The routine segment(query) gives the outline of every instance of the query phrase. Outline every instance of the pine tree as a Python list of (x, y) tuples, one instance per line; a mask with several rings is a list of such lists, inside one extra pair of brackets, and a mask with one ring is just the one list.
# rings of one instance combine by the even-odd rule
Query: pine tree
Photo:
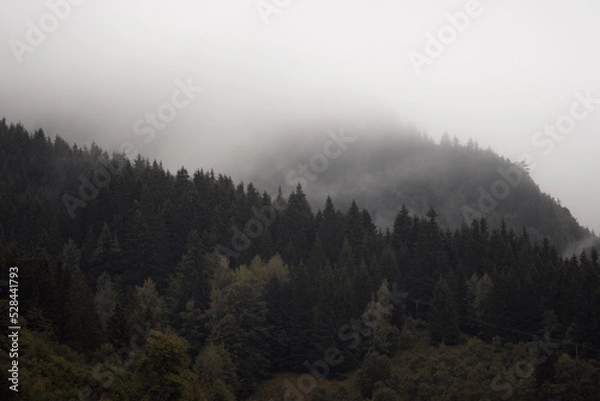
[(458, 325), (458, 316), (455, 299), (444, 277), (440, 277), (436, 284), (434, 289), (429, 321), (431, 325), (431, 340), (432, 344), (438, 344), (443, 341), (446, 345), (454, 345), (459, 342), (460, 336)]
[(233, 274), (233, 280), (220, 291), (213, 290), (211, 297), (211, 306), (208, 312), (209, 322), (211, 331), (209, 340), (216, 344), (223, 344), (231, 354), (238, 367), (238, 373), (242, 390), (241, 395), (246, 397), (256, 384), (257, 379), (264, 378), (269, 367), (268, 344), (268, 333), (266, 327), (267, 310), (260, 285), (254, 274), (246, 266), (242, 266)]
[(126, 316), (121, 306), (118, 302), (106, 321), (106, 331), (108, 340), (118, 351), (127, 345), (130, 336)]
[(166, 323), (166, 307), (164, 299), (157, 291), (155, 283), (151, 278), (147, 278), (144, 282), (142, 286), (136, 286), (133, 290), (127, 308), (128, 322), (132, 327), (137, 325), (146, 329), (160, 329)]
[(352, 202), (345, 216), (345, 228), (344, 232), (351, 248), (353, 249), (355, 261), (358, 264), (365, 255), (360, 254), (361, 243), (364, 231), (363, 224), (363, 219), (360, 211), (355, 201)]
[(374, 351), (380, 354), (389, 355), (393, 354), (396, 342), (400, 333), (399, 328), (392, 324), (394, 306), (392, 303), (391, 296), (387, 281), (384, 279), (375, 297), (367, 306), (365, 311), (362, 316), (363, 321), (367, 327), (371, 328), (370, 347), (369, 351)]
[(335, 210), (331, 197), (328, 196), (325, 205), (322, 222), (317, 228), (319, 236), (323, 244), (323, 247), (329, 261), (333, 265), (335, 265), (340, 254), (344, 238), (344, 231), (343, 227), (344, 223), (344, 218), (339, 211)]
[(141, 386), (139, 397), (150, 400), (162, 401), (179, 400), (202, 401), (206, 399), (203, 391), (198, 382), (198, 376), (189, 370), (190, 360), (188, 353), (189, 345), (185, 340), (176, 335), (152, 331), (145, 354), (139, 359), (135, 371), (135, 383)]
[(236, 371), (236, 366), (232, 359), (230, 354), (225, 347), (209, 343), (202, 350), (195, 361), (193, 369), (197, 373), (202, 384), (210, 394), (209, 399), (214, 400), (235, 401), (235, 397), (239, 390), (239, 381)]
[(392, 244), (397, 253), (403, 247), (412, 247), (411, 239), (412, 223), (408, 210), (404, 204), (401, 209), (396, 216), (394, 222), (393, 227), (392, 240)]
[(115, 288), (115, 286), (109, 274), (105, 272), (98, 278), (97, 282), (95, 298), (95, 303), (100, 320), (103, 327), (106, 328), (107, 321), (110, 315), (112, 314), (117, 302), (118, 294)]
[(76, 351), (84, 353), (89, 353), (95, 349), (100, 343), (101, 337), (101, 328), (100, 319), (96, 311), (93, 293), (86, 281), (83, 272), (79, 269), (75, 269), (73, 273), (65, 310), (67, 343)]

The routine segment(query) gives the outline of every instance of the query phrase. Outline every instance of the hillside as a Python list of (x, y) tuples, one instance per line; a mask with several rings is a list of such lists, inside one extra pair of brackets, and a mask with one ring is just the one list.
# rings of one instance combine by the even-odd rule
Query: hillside
[[(0, 280), (0, 324), (20, 326), (0, 340), (0, 368), (10, 380), (19, 378), (19, 396), (29, 401), (56, 400), (229, 401), (250, 399), (274, 378), (302, 376), (306, 381), (325, 385), (305, 392), (310, 401), (350, 399), (381, 401), (481, 398), (518, 383), (530, 400), (544, 400), (557, 387), (582, 400), (594, 400), (599, 391), (600, 321), (600, 256), (595, 248), (565, 258), (550, 240), (535, 241), (528, 229), (516, 231), (503, 222), (494, 228), (482, 217), (454, 229), (441, 223), (439, 213), (431, 206), (422, 217), (399, 204), (389, 231), (378, 229), (370, 212), (356, 201), (340, 209), (331, 198), (322, 198), (322, 210), (313, 211), (302, 186), (271, 196), (251, 183), (235, 183), (230, 177), (210, 171), (178, 169), (174, 174), (140, 156), (131, 161), (123, 154), (108, 154), (96, 145), (81, 148), (38, 131), (30, 135), (22, 126), (0, 122), (0, 276), (14, 281)], [(356, 377), (344, 393), (327, 393), (329, 380)], [(509, 374), (485, 387), (481, 383), (521, 365), (524, 357), (527, 370), (518, 380)], [(420, 137), (414, 138), (415, 146), (441, 149)], [(478, 155), (494, 154), (458, 147), (454, 151)], [(2, 385), (0, 399), (9, 399), (10, 389)], [(528, 347), (541, 338), (542, 344), (532, 351)], [(543, 362), (540, 349), (551, 348)]]
[[(370, 355), (360, 368), (336, 377), (324, 378), (312, 392), (312, 401), (345, 401), (362, 400), (364, 394), (378, 401), (393, 400), (412, 400), (436, 398), (442, 400), (457, 400), (510, 399), (516, 401), (527, 401), (541, 397), (577, 396), (586, 399), (586, 390), (579, 391), (570, 383), (565, 382), (547, 386), (540, 395), (536, 390), (536, 378), (530, 366), (537, 360), (548, 366), (547, 359), (558, 360), (557, 352), (552, 342), (542, 340), (525, 342), (518, 344), (502, 344), (498, 337), (491, 345), (474, 338), (455, 347), (431, 346), (427, 324), (421, 321), (409, 320), (398, 340), (397, 350), (392, 358)], [(285, 394), (302, 394), (302, 390), (311, 385), (301, 373), (279, 373), (262, 383), (249, 400), (254, 401), (264, 400), (285, 401)], [(568, 371), (578, 364), (582, 371), (589, 369), (585, 379), (590, 379), (600, 373), (600, 368), (577, 361), (564, 354), (558, 364), (558, 375), (566, 380), (569, 375)]]
[[(568, 208), (550, 195), (542, 191), (529, 175), (527, 167), (500, 156), (490, 149), (481, 149), (473, 140), (463, 145), (455, 138), (445, 137), (440, 145), (409, 127), (391, 127), (374, 124), (374, 128), (349, 128), (336, 130), (312, 129), (323, 134), (317, 137), (310, 135), (291, 135), (292, 143), (278, 142), (257, 158), (243, 160), (244, 169), (235, 175), (273, 192), (279, 186), (290, 191), (300, 182), (314, 210), (322, 207), (322, 199), (330, 195), (335, 203), (345, 208), (354, 200), (370, 212), (377, 227), (390, 228), (400, 205), (406, 205), (410, 212), (423, 217), (431, 206), (439, 213), (439, 222), (454, 230), (476, 218), (486, 217), (491, 227), (499, 227), (502, 220), (518, 232), (525, 228), (536, 241), (546, 236), (566, 254), (579, 253), (582, 248), (600, 244), (600, 239), (585, 228), (573, 217)], [(341, 146), (328, 144), (333, 138), (347, 138)], [(327, 157), (325, 147), (330, 148), (332, 157)]]

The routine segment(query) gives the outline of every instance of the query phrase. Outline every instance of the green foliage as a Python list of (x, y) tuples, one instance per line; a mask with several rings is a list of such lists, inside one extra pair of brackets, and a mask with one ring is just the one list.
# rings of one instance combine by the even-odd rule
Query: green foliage
[(362, 396), (368, 398), (372, 397), (375, 386), (377, 382), (388, 380), (390, 378), (392, 363), (388, 357), (375, 352), (370, 352), (365, 357), (357, 376), (357, 382), (358, 388)]
[(100, 345), (101, 337), (101, 328), (100, 319), (97, 314), (93, 294), (84, 277), (83, 273), (80, 269), (76, 269), (73, 273), (72, 282), (65, 307), (65, 312), (67, 336), (67, 344), (78, 352), (89, 353), (95, 349)]
[(126, 346), (130, 338), (129, 327), (127, 323), (126, 316), (121, 305), (117, 303), (114, 308), (111, 315), (107, 318), (106, 329), (108, 340), (116, 349), (120, 349)]
[[(211, 297), (211, 306), (208, 311), (210, 332), (210, 341), (225, 346), (230, 353), (238, 369), (242, 393), (247, 395), (256, 383), (255, 380), (266, 375), (269, 363), (267, 346), (268, 342), (268, 333), (266, 324), (267, 307), (262, 295), (262, 288), (260, 281), (252, 271), (245, 266), (242, 266), (233, 273), (230, 281), (223, 284), (223, 288), (214, 288)], [(217, 278), (222, 276), (218, 271), (215, 277)], [(225, 265), (219, 269), (228, 269)]]
[(163, 400), (200, 401), (206, 400), (204, 393), (198, 382), (198, 377), (189, 370), (190, 359), (188, 354), (189, 344), (183, 339), (173, 334), (162, 333), (157, 331), (152, 331), (148, 340), (148, 346), (145, 353), (140, 357), (136, 364), (135, 381), (140, 386), (139, 391), (142, 400), (155, 401)]
[(402, 401), (402, 400), (396, 392), (392, 389), (385, 387), (381, 387), (377, 389), (373, 392), (373, 394), (372, 401)]
[[(50, 399), (63, 399), (68, 400), (77, 398), (79, 389), (91, 380), (89, 367), (85, 365), (79, 356), (68, 350), (61, 352), (48, 342), (26, 329), (21, 329), (19, 341), (20, 348), (19, 361), (19, 398), (35, 401), (42, 401)], [(0, 359), (0, 365), (6, 373), (10, 362), (7, 353), (2, 352)], [(13, 394), (11, 390), (10, 394), (1, 392), (3, 399), (9, 400)], [(4, 385), (1, 391), (5, 391), (8, 386)]]
[(104, 272), (97, 280), (95, 299), (95, 303), (99, 317), (103, 327), (106, 328), (107, 322), (114, 309), (118, 299), (118, 294), (113, 281), (108, 273)]
[(458, 313), (454, 297), (445, 279), (441, 276), (434, 289), (430, 319), (431, 329), (431, 340), (433, 344), (438, 344), (442, 342), (448, 345), (454, 345), (459, 342)]
[(157, 291), (154, 281), (150, 277), (144, 281), (143, 286), (136, 286), (133, 291), (132, 297), (128, 305), (128, 323), (132, 326), (137, 325), (149, 329), (160, 329), (166, 320), (166, 307), (163, 297)]
[(586, 361), (572, 358), (567, 354), (563, 354), (558, 359), (556, 366), (556, 378), (557, 382), (563, 384), (564, 390), (564, 394), (568, 394), (569, 400), (589, 400), (592, 395), (600, 394), (600, 367), (596, 361)]
[(486, 303), (489, 297), (493, 287), (493, 283), (490, 277), (486, 274), (480, 278), (474, 273), (467, 282), (467, 290), (468, 304), (471, 315), (476, 319), (483, 319), (486, 313)]
[(371, 345), (370, 350), (382, 354), (391, 355), (394, 351), (400, 332), (399, 328), (392, 324), (392, 319), (394, 306), (391, 299), (390, 291), (388, 287), (387, 280), (383, 280), (374, 300), (369, 303), (362, 317), (365, 325), (371, 329)]
[(236, 400), (235, 395), (239, 390), (239, 381), (237, 375), (237, 367), (233, 361), (230, 354), (224, 346), (208, 343), (202, 350), (195, 361), (193, 370), (198, 374), (201, 383), (207, 390), (209, 400)]
[[(19, 289), (23, 323), (23, 392), (30, 400), (75, 398), (81, 385), (100, 399), (149, 400), (230, 400), (248, 398), (256, 384), (276, 371), (305, 371), (305, 362), (323, 360), (327, 350), (338, 349), (344, 362), (328, 366), (328, 377), (340, 379), (360, 366), (357, 381), (363, 396), (379, 399), (470, 399), (494, 395), (489, 384), (501, 371), (500, 384), (508, 383), (515, 398), (552, 396), (565, 385), (576, 400), (595, 389), (600, 342), (600, 265), (596, 249), (566, 258), (558, 256), (568, 243), (588, 235), (564, 208), (539, 191), (526, 174), (522, 184), (486, 218), (462, 224), (460, 205), (477, 203), (475, 191), (481, 183), (495, 182), (498, 165), (510, 169), (513, 164), (492, 154), (445, 140), (441, 148), (416, 135), (405, 149), (389, 137), (372, 166), (395, 160), (385, 168), (399, 178), (383, 206), (354, 191), (359, 201), (342, 201), (345, 210), (336, 209), (328, 196), (323, 210), (313, 213), (306, 192), (299, 186), (287, 197), (280, 191), (274, 200), (251, 185), (235, 184), (231, 178), (202, 170), (190, 174), (183, 168), (173, 174), (141, 157), (131, 162), (118, 153), (110, 156), (96, 146), (78, 148), (59, 138), (50, 141), (41, 130), (30, 136), (21, 126), (0, 121), (0, 273), (7, 278), (7, 266), (20, 266)], [(562, 344), (563, 355), (551, 354), (517, 385), (503, 375), (518, 361), (528, 359), (528, 342), (533, 335), (548, 336)], [(112, 180), (70, 215), (61, 195), (79, 196), (80, 177), (90, 180), (110, 163)], [(263, 221), (264, 231), (245, 248), (221, 259), (214, 247), (232, 246), (232, 235), (241, 235), (251, 219)], [(325, 392), (313, 396), (341, 400), (354, 399), (353, 392)], [(145, 329), (158, 329), (147, 343), (138, 334)], [(389, 360), (397, 355), (407, 361), (401, 369)], [(393, 222), (392, 231), (380, 232), (372, 221), (381, 226)], [(440, 346), (434, 350), (418, 348), (428, 341)], [(434, 167), (424, 155), (443, 162)], [(425, 165), (434, 173), (420, 176)], [(275, 203), (285, 206), (266, 214)], [(340, 159), (343, 172), (353, 170)], [(7, 360), (2, 352), (0, 362), (4, 370)], [(188, 366), (195, 357), (194, 372)], [(370, 212), (358, 207), (369, 204)]]

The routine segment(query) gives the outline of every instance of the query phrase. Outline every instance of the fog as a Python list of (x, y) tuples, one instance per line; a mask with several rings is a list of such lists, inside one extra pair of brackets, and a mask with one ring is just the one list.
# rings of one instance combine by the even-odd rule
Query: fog
[[(528, 153), (533, 177), (544, 191), (561, 200), (582, 224), (600, 233), (600, 217), (597, 206), (600, 196), (598, 152), (600, 148), (600, 55), (598, 49), (600, 3), (591, 0), (519, 2), (515, 1), (383, 0), (364, 1), (264, 0), (90, 1), (38, 1), (0, 0), (0, 66), (0, 115), (31, 130), (39, 128), (81, 145), (94, 142), (109, 150), (118, 150), (123, 143), (131, 141), (142, 155), (161, 160), (172, 171), (184, 165), (190, 170), (209, 167), (223, 173), (240, 172), (249, 158), (264, 157), (291, 133), (324, 137), (322, 126), (331, 124), (331, 129), (365, 127), (381, 119), (413, 124), (437, 140), (446, 131), (465, 142), (470, 138), (513, 160)], [(538, 130), (564, 121), (575, 123), (565, 135)], [(169, 121), (151, 123), (151, 115), (163, 112)]]

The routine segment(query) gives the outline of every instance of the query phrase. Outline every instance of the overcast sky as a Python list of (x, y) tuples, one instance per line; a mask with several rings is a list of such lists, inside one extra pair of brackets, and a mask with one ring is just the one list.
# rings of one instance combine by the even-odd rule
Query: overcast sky
[[(0, 115), (31, 130), (43, 127), (46, 132), (82, 144), (96, 143), (112, 151), (128, 140), (144, 155), (162, 160), (168, 169), (214, 167), (220, 172), (239, 169), (237, 155), (279, 139), (263, 133), (270, 127), (321, 118), (343, 122), (345, 117), (380, 112), (417, 125), (438, 140), (445, 130), (465, 141), (470, 137), (513, 160), (526, 152), (537, 165), (532, 174), (543, 190), (560, 199), (583, 225), (600, 232), (599, 201), (600, 153), (600, 2), (593, 0), (483, 0), (479, 2), (446, 0), (262, 0), (160, 0), (80, 0), (76, 1), (0, 0)], [(555, 125), (558, 119), (569, 134), (535, 134), (546, 124)], [(148, 114), (160, 111), (171, 120), (166, 123), (146, 121)], [(177, 93), (183, 86), (202, 87), (202, 93), (195, 89)], [(596, 99), (583, 104), (579, 97)]]

